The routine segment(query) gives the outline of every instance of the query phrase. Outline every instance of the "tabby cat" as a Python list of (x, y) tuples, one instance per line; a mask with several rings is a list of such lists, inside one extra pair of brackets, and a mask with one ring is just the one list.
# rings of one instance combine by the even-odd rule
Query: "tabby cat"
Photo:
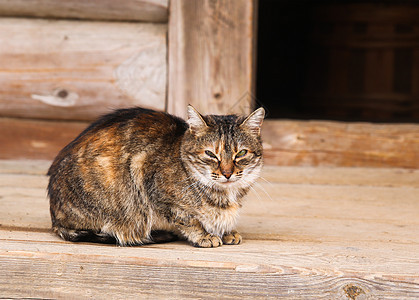
[(95, 121), (57, 155), (48, 172), (50, 177), (48, 191), (53, 231), (63, 239), (71, 241), (115, 242), (121, 245), (136, 245), (163, 241), (178, 237), (187, 239), (194, 247), (217, 247), (223, 244), (239, 244), (243, 238), (234, 229), (243, 197), (257, 178), (262, 166), (262, 148), (260, 129), (265, 113), (263, 108), (259, 108), (246, 118), (234, 115), (202, 115), (189, 105), (187, 122), (169, 114), (141, 108), (120, 109)]

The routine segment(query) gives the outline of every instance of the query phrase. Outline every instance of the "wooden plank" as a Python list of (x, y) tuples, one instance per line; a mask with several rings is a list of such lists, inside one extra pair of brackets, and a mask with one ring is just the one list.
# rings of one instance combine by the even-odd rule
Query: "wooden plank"
[[(268, 297), (347, 299), (416, 299), (419, 294), (419, 236), (418, 205), (417, 196), (419, 192), (418, 181), (409, 179), (409, 173), (416, 180), (419, 170), (385, 169), (317, 168), (298, 168), (268, 167), (263, 174), (271, 183), (260, 181), (255, 188), (263, 187), (269, 195), (259, 198), (255, 192), (251, 193), (243, 209), (239, 227), (245, 238), (243, 244), (212, 249), (191, 248), (186, 242), (182, 242), (136, 247), (122, 247), (83, 243), (76, 244), (65, 242), (49, 232), (48, 204), (45, 198), (46, 177), (38, 175), (48, 166), (47, 162), (27, 162), (28, 170), (25, 175), (25, 166), (21, 161), (10, 167), (11, 162), (0, 162), (0, 220), (4, 221), (14, 216), (13, 226), (1, 226), (0, 233), (0, 289), (3, 298), (99, 298), (105, 293), (109, 299), (118, 298), (159, 297), (184, 298), (193, 295), (197, 298), (249, 298)], [(397, 186), (383, 186), (381, 179), (386, 182), (401, 173), (395, 181)], [(288, 177), (283, 170), (306, 176), (295, 175), (285, 183)], [(370, 176), (374, 170), (377, 183)], [(305, 183), (307, 178), (318, 182)], [(324, 179), (316, 179), (321, 173)], [(33, 227), (34, 222), (40, 227)]]
[(87, 123), (77, 122), (63, 122), (43, 121), (25, 120), (4, 118), (0, 118), (0, 145), (0, 159), (45, 159), (52, 160), (64, 146), (72, 140), (83, 130), (87, 127)]
[[(419, 244), (418, 226), (417, 211), (419, 188), (419, 170), (387, 169), (364, 169), (338, 168), (331, 170), (327, 168), (320, 168), (315, 172), (310, 168), (293, 168), (294, 178), (287, 177), (287, 168), (279, 167), (269, 167), (264, 169), (262, 177), (249, 195), (242, 210), (239, 227), (245, 238), (287, 241), (296, 241), (301, 240), (329, 242), (342, 242), (350, 238), (359, 241), (367, 241), (372, 238), (377, 242), (386, 242), (391, 235), (394, 242), (403, 244), (414, 243)], [(36, 230), (46, 230), (50, 228), (49, 206), (46, 195), (47, 178), (44, 174), (49, 165), (42, 161), (44, 172), (34, 174), (29, 170), (27, 174), (9, 172), (7, 168), (0, 169), (0, 212), (1, 228), (16, 228)], [(390, 183), (392, 177), (397, 177), (394, 184)], [(377, 173), (371, 179), (371, 172)], [(26, 165), (29, 169), (34, 163)], [(317, 179), (317, 174), (323, 174)], [(333, 231), (327, 230), (334, 227)]]
[(362, 249), (352, 245), (320, 244), (279, 242), (265, 241), (248, 241), (238, 246), (227, 246), (216, 249), (192, 249), (183, 242), (139, 247), (120, 247), (82, 244), (73, 245), (56, 240), (49, 242), (50, 234), (28, 234), (34, 241), (26, 242), (23, 237), (4, 238), (4, 231), (0, 231), (0, 264), (3, 271), (0, 275), (0, 288), (3, 297), (60, 298), (100, 298), (106, 292), (107, 298), (130, 299), (141, 297), (159, 297), (182, 298), (193, 296), (197, 298), (271, 298), (275, 297), (324, 299), (345, 299), (354, 291), (362, 295), (356, 299), (415, 299), (419, 292), (417, 254), (403, 247), (396, 247), (393, 256), (379, 248)]
[(187, 103), (194, 105), (199, 111), (210, 114), (241, 113), (248, 113), (253, 107), (254, 82), (255, 70), (254, 66), (255, 52), (256, 1), (234, 1), (230, 0), (216, 1), (209, 1), (180, 0), (170, 2), (169, 35), (169, 48), (168, 111), (176, 115), (185, 116)]
[(386, 167), (419, 168), (419, 125), (413, 124), (381, 124), (359, 123), (346, 123), (319, 121), (266, 121), (262, 130), (262, 135), (264, 140), (265, 160), (267, 164), (282, 165), (319, 166), (376, 167)]
[(96, 0), (92, 1), (74, 0), (59, 1), (53, 0), (15, 0), (11, 1), (5, 0), (0, 0), (0, 16), (5, 16), (53, 18), (70, 18), (96, 20), (140, 21), (151, 22), (167, 22), (168, 18), (168, 0), (125, 0), (116, 2), (112, 0)]
[[(378, 243), (387, 243), (389, 239), (398, 244), (419, 244), (419, 222), (417, 218), (418, 205), (417, 200), (419, 188), (406, 188), (337, 186), (294, 184), (258, 183), (249, 195), (241, 212), (238, 228), (245, 239), (288, 241), (337, 242), (343, 243), (349, 239), (366, 242), (372, 239)], [(47, 177), (43, 176), (37, 180), (43, 183), (43, 187), (33, 187), (33, 180), (29, 180), (24, 176), (20, 175), (13, 178), (19, 183), (29, 181), (26, 187), (0, 186), (1, 198), (0, 209), (1, 223), (0, 228), (6, 229), (15, 228), (46, 231), (50, 228), (49, 204), (46, 198)]]
[[(347, 123), (312, 121), (278, 121), (266, 120), (263, 125), (262, 134), (264, 140), (265, 162), (268, 165), (299, 166), (326, 166), (373, 167), (419, 168), (419, 125), (409, 124), (404, 125), (398, 124), (390, 125), (362, 123)], [(0, 159), (53, 159), (60, 149), (77, 136), (89, 123), (79, 122), (64, 122), (40, 121), (0, 118)]]
[[(326, 167), (305, 167), (283, 166), (279, 167), (266, 165), (263, 168), (260, 183), (306, 184), (325, 185), (335, 186), (333, 185), (344, 186), (350, 185), (361, 186), (388, 187), (408, 187), (419, 188), (419, 169), (384, 168), (378, 169), (374, 168)], [(5, 186), (15, 186), (13, 183), (21, 184), (9, 175), (22, 175), (26, 176), (30, 175), (45, 175), (51, 163), (51, 160), (0, 160), (0, 176), (1, 176), (0, 185)], [(42, 183), (36, 183), (36, 187), (42, 186)], [(29, 182), (25, 180), (26, 185)]]
[(0, 160), (0, 173), (6, 174), (8, 175), (13, 174), (36, 175), (45, 175), (52, 161), (50, 160)]
[(114, 108), (140, 105), (161, 110), (165, 109), (166, 87), (166, 38), (167, 24), (101, 22), (0, 18), (0, 65), (0, 116), (11, 116), (35, 118), (54, 119), (90, 120)]
[(377, 168), (364, 168), (359, 167), (355, 168), (349, 167), (307, 167), (281, 166), (279, 170), (277, 166), (264, 165), (262, 176), (262, 182), (273, 183), (304, 184), (331, 185), (348, 186), (346, 185), (385, 187), (419, 187), (419, 169), (383, 168), (377, 170)]

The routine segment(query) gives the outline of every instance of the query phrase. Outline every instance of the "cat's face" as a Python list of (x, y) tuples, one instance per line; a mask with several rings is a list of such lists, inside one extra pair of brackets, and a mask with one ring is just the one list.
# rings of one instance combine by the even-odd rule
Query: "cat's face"
[(260, 137), (260, 129), (264, 116), (264, 112), (263, 107), (257, 110), (245, 119), (235, 116), (202, 116), (195, 110), (191, 107), (188, 107), (188, 123), (190, 127), (185, 136), (183, 143), (183, 159), (196, 178), (206, 185), (220, 189), (237, 188), (247, 188), (258, 178), (262, 165), (262, 145)]

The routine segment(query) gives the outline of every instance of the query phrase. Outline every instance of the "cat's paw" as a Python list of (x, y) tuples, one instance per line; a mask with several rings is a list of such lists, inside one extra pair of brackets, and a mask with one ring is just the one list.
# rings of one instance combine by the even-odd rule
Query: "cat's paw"
[(241, 243), (242, 242), (242, 238), (240, 234), (236, 231), (233, 231), (229, 233), (224, 235), (222, 239), (223, 243), (223, 244), (230, 245), (237, 245)]
[(222, 245), (223, 243), (220, 237), (215, 235), (209, 234), (207, 234), (196, 242), (194, 244), (195, 247), (207, 248), (218, 247)]

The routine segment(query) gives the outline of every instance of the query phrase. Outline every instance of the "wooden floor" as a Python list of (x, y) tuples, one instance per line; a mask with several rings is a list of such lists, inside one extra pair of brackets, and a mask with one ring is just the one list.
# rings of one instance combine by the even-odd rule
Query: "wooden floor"
[(224, 246), (213, 249), (199, 249), (182, 242), (136, 247), (122, 247), (84, 243), (76, 244), (65, 242), (50, 233), (49, 207), (45, 192), (47, 181), (45, 174), (49, 164), (45, 161), (0, 161), (0, 298), (93, 298), (97, 299), (180, 298), (260, 298), (283, 297), (297, 299), (419, 299), (419, 170), (397, 169), (283, 167), (265, 167), (263, 176), (247, 199), (238, 226), (245, 241), (239, 246)]

